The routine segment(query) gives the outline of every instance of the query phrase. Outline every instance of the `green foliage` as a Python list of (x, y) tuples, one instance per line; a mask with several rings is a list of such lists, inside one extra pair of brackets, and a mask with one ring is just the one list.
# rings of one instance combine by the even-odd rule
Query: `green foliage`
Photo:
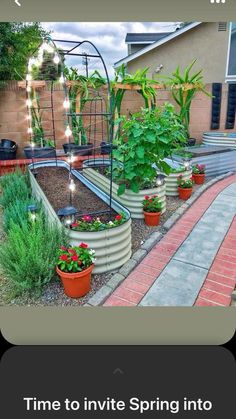
[(93, 264), (95, 260), (94, 255), (95, 255), (95, 251), (89, 248), (87, 244), (82, 242), (79, 246), (75, 246), (67, 248), (65, 246), (61, 246), (58, 252), (59, 253), (57, 261), (57, 265), (61, 271), (71, 273), (75, 273), (83, 271), (89, 267)]
[(114, 179), (119, 185), (118, 195), (124, 194), (126, 188), (130, 188), (134, 192), (138, 192), (144, 184), (154, 182), (157, 176), (156, 169), (153, 165), (155, 164), (157, 168), (167, 174), (170, 174), (170, 166), (163, 160), (167, 157), (171, 156), (174, 150), (179, 147), (185, 142), (184, 129), (174, 111), (174, 107), (170, 104), (166, 103), (163, 107), (150, 110), (146, 109), (142, 109), (139, 113), (133, 115), (128, 119), (126, 116), (122, 118), (123, 123), (121, 135), (119, 139), (119, 145), (118, 149), (114, 151), (114, 157), (123, 165), (121, 170), (118, 168), (114, 174)]
[(31, 93), (31, 98), (33, 105), (31, 109), (32, 124), (32, 128), (33, 132), (32, 137), (34, 142), (38, 147), (53, 146), (54, 146), (54, 142), (52, 140), (45, 138), (42, 119), (43, 115), (43, 110), (41, 110), (39, 97), (36, 91), (34, 89)]
[(47, 33), (38, 22), (31, 23), (21, 22), (0, 22), (0, 81), (15, 80), (20, 80), (26, 74), (27, 64), (28, 60), (42, 40), (47, 34)]
[(4, 176), (1, 180), (2, 192), (2, 194), (0, 198), (0, 203), (4, 208), (5, 209), (16, 202), (17, 201), (27, 201), (30, 197), (30, 189), (25, 175), (24, 175), (20, 172), (21, 173), (18, 172)]
[(54, 275), (55, 271), (55, 267), (57, 260), (57, 249), (62, 244), (67, 244), (63, 231), (54, 226), (47, 223), (43, 215), (39, 214), (35, 222), (25, 222), (21, 224), (12, 224), (8, 232), (8, 236), (5, 243), (0, 248), (0, 257), (1, 265), (5, 273), (16, 285), (19, 291), (30, 290), (34, 290), (40, 293), (42, 286), (50, 282)]
[(34, 204), (37, 202), (34, 202), (31, 198), (25, 201), (17, 200), (7, 207), (5, 208), (3, 216), (3, 226), (5, 231), (8, 232), (12, 224), (17, 224), (21, 226), (22, 226), (29, 221), (29, 214), (27, 209), (28, 205)]
[(162, 204), (158, 196), (154, 195), (152, 196), (145, 196), (143, 202), (143, 209), (145, 212), (154, 213), (158, 213), (162, 211)]
[(43, 56), (43, 61), (41, 67), (33, 66), (32, 76), (34, 80), (57, 81), (63, 71), (64, 63), (64, 56), (60, 50), (58, 50), (58, 55), (60, 56), (60, 60), (59, 64), (55, 64), (53, 58), (54, 58), (54, 54), (44, 51)]
[[(150, 107), (150, 103), (154, 107), (156, 100), (156, 91), (153, 87), (153, 84), (157, 84), (157, 81), (148, 78), (147, 74), (149, 67), (142, 69), (137, 70), (134, 74), (129, 74), (126, 72), (126, 68), (124, 64), (116, 70), (114, 79), (111, 84), (111, 98), (113, 121), (116, 117), (116, 116), (120, 117), (121, 113), (121, 107), (124, 96), (126, 91), (125, 89), (117, 88), (117, 83), (133, 85), (141, 87), (137, 92), (142, 95), (146, 109)], [(120, 126), (118, 129), (118, 136), (120, 132)], [(112, 130), (114, 132), (114, 126)]]
[(172, 95), (175, 101), (179, 107), (179, 115), (184, 126), (185, 126), (187, 139), (190, 135), (189, 129), (190, 121), (190, 112), (192, 101), (195, 97), (196, 93), (200, 91), (206, 94), (207, 96), (212, 97), (212, 95), (205, 90), (204, 87), (203, 78), (202, 74), (203, 70), (200, 70), (193, 74), (190, 73), (197, 60), (194, 60), (183, 72), (183, 74), (180, 73), (180, 67), (178, 66), (175, 71), (172, 75), (172, 77), (166, 77), (167, 81), (166, 84), (171, 86)]
[(183, 179), (182, 175), (180, 175), (177, 180), (178, 187), (185, 189), (188, 189), (193, 187), (193, 181), (190, 179)]

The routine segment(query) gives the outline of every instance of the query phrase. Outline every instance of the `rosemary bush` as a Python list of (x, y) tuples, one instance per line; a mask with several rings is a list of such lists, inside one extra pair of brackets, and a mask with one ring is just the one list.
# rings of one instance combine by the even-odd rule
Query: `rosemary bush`
[(29, 185), (27, 181), (27, 177), (20, 172), (16, 172), (16, 173), (5, 175), (1, 180), (2, 194), (0, 198), (0, 205), (2, 205), (4, 209), (11, 205), (17, 201), (27, 201), (30, 197), (30, 189)]
[(5, 273), (16, 285), (19, 292), (27, 290), (32, 290), (39, 292), (45, 284), (51, 281), (55, 273), (55, 267), (57, 259), (57, 250), (62, 244), (67, 245), (67, 240), (63, 231), (55, 226), (48, 224), (42, 212), (34, 222), (25, 221), (21, 225), (12, 223), (8, 232), (8, 236), (5, 242), (0, 248), (0, 257), (1, 265)]

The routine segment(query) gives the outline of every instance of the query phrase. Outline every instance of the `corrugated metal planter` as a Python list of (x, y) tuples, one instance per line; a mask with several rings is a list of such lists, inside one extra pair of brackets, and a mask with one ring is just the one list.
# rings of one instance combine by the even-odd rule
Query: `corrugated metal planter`
[[(145, 195), (157, 195), (162, 203), (162, 213), (166, 212), (166, 203), (165, 184), (156, 187), (151, 189), (146, 189), (136, 193), (130, 190), (126, 189), (125, 193), (120, 196), (117, 195), (118, 188), (117, 184), (113, 182), (112, 187), (112, 195), (114, 199), (126, 207), (130, 212), (132, 218), (137, 219), (144, 219), (142, 203)], [(89, 161), (84, 161), (83, 166), (84, 168), (83, 172), (84, 176), (105, 192), (109, 194), (110, 187), (110, 183), (109, 179), (104, 176), (93, 169), (87, 167), (90, 163)], [(95, 165), (92, 159), (91, 164)]]
[[(119, 226), (106, 230), (95, 232), (83, 232), (71, 230), (67, 230), (69, 234), (70, 245), (78, 245), (82, 242), (86, 242), (96, 253), (96, 260), (93, 272), (96, 273), (102, 273), (114, 270), (119, 268), (131, 258), (131, 223), (130, 214), (128, 210), (114, 200), (112, 200), (112, 208), (118, 212), (125, 212), (127, 219), (127, 221)], [(33, 194), (41, 201), (50, 222), (55, 223), (62, 228), (64, 228), (61, 223), (57, 215), (35, 178), (30, 171), (30, 178)], [(74, 175), (91, 190), (104, 201), (107, 203), (109, 202), (109, 196), (101, 191), (81, 174), (75, 170), (72, 170), (72, 174)], [(35, 163), (33, 167), (55, 166), (56, 164), (54, 160), (49, 162), (43, 162)], [(69, 167), (67, 163), (62, 161), (58, 161), (57, 165), (68, 169)], [(33, 168), (31, 164), (29, 168)]]
[[(191, 165), (197, 164), (202, 164), (206, 165), (206, 177), (213, 176), (218, 176), (226, 173), (230, 171), (235, 172), (236, 170), (236, 150), (230, 150), (228, 151), (223, 151), (216, 154), (212, 154), (191, 158)], [(181, 164), (184, 161), (183, 157), (175, 155), (173, 156), (173, 160)]]
[[(183, 179), (186, 180), (191, 178), (192, 174), (192, 169), (188, 169), (190, 170), (183, 170), (182, 172), (174, 173), (169, 174), (171, 175), (166, 175), (165, 179), (166, 191), (166, 196), (177, 196), (179, 195), (178, 190), (177, 178), (181, 175), (182, 175)], [(173, 161), (172, 159), (167, 159), (166, 157), (165, 162), (167, 163), (174, 169), (180, 169), (182, 165), (178, 163)], [(157, 173), (159, 173), (158, 170)]]
[(223, 146), (235, 149), (236, 147), (236, 133), (212, 132), (205, 132), (203, 135), (203, 144), (206, 145)]

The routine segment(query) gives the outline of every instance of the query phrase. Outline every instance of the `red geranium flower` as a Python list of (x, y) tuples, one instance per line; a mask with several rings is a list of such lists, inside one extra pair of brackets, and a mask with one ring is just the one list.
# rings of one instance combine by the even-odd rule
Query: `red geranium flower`
[(74, 255), (70, 258), (74, 261), (78, 261), (78, 256), (76, 255)]
[(65, 246), (61, 246), (60, 249), (64, 251), (67, 251), (67, 248)]
[(79, 223), (76, 221), (77, 222), (72, 223), (71, 227), (72, 225), (72, 228), (74, 228), (79, 226)]
[(114, 218), (118, 221), (121, 221), (123, 217), (121, 216), (123, 215), (118, 215)]
[(68, 262), (68, 257), (65, 255), (61, 255), (60, 258), (62, 260)]
[(88, 248), (88, 245), (86, 243), (82, 242), (79, 247), (84, 248)]
[(74, 255), (76, 254), (76, 251), (72, 249), (69, 249), (68, 252)]
[(148, 200), (149, 198), (149, 196), (147, 194), (144, 198), (146, 199), (144, 200)]
[(86, 215), (82, 217), (82, 220), (85, 222), (91, 222), (92, 221), (92, 217), (88, 215)]

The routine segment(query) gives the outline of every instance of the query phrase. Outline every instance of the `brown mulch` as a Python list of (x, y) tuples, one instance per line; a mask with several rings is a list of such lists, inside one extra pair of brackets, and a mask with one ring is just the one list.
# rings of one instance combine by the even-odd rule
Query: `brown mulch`
[[(56, 212), (60, 209), (69, 205), (69, 174), (67, 169), (59, 167), (45, 167), (37, 169), (37, 180), (51, 204)], [(76, 177), (72, 176), (76, 186), (75, 192), (73, 192), (73, 199), (72, 204), (78, 211), (80, 213), (86, 214), (99, 211), (104, 211), (109, 210), (109, 206), (83, 184)], [(110, 220), (110, 214), (103, 214), (99, 216), (104, 223)], [(112, 220), (117, 214), (113, 209), (111, 213)]]

